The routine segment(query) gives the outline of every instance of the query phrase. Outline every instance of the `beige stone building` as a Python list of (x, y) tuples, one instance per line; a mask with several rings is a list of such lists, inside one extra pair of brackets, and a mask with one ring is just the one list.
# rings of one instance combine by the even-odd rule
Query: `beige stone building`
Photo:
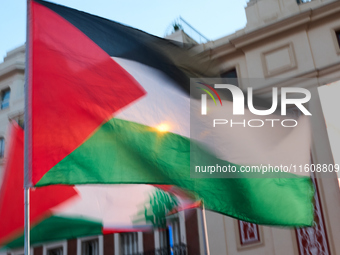
[[(262, 78), (263, 82), (254, 87), (254, 93), (261, 97), (270, 97), (272, 87), (294, 86), (308, 88), (313, 96), (307, 107), (318, 117), (312, 120), (313, 143), (310, 155), (314, 163), (334, 164), (317, 89), (319, 86), (340, 80), (340, 1), (328, 0), (303, 1), (299, 0), (250, 0), (245, 9), (247, 17), (247, 24), (245, 28), (218, 40), (192, 46), (191, 50), (204, 61), (210, 63), (210, 72), (216, 76), (239, 78), (238, 86), (244, 90), (248, 86), (244, 79), (251, 78)], [(211, 212), (206, 212), (207, 237), (204, 233), (204, 223), (201, 210), (197, 209), (188, 213), (182, 213), (169, 220), (169, 224), (172, 228), (171, 238), (175, 245), (183, 244), (185, 251), (178, 249), (176, 254), (246, 255), (250, 254), (269, 255), (317, 255), (340, 254), (340, 243), (338, 239), (340, 235), (340, 194), (336, 173), (326, 178), (316, 178), (315, 184), (318, 191), (315, 196), (316, 216), (315, 228), (295, 229), (267, 227), (243, 222)], [(118, 234), (75, 239), (34, 246), (32, 250), (34, 255), (56, 254), (60, 255), (65, 254), (89, 255), (83, 248), (86, 242), (96, 247), (95, 255), (110, 254), (120, 255), (127, 254), (172, 254), (166, 249), (161, 253), (160, 248), (166, 246), (168, 236), (157, 231), (153, 233), (125, 234)], [(24, 47), (20, 47), (8, 53), (0, 67), (0, 87), (1, 99), (0, 122), (0, 171), (6, 158), (1, 155), (6, 149), (6, 135), (9, 118), (22, 121), (24, 105)], [(194, 43), (181, 30), (170, 36), (171, 39)], [(23, 249), (8, 251), (9, 254), (22, 255)], [(222, 30), (224, 24), (218, 24)], [(205, 247), (208, 239), (209, 248)]]
[[(253, 93), (263, 98), (270, 95), (272, 87), (294, 86), (308, 88), (313, 95), (308, 107), (317, 117), (312, 119), (313, 144), (311, 149), (312, 161), (316, 163), (333, 163), (325, 124), (322, 113), (317, 87), (340, 80), (340, 1), (322, 0), (309, 1), (304, 3), (294, 0), (250, 0), (246, 8), (247, 24), (245, 28), (230, 35), (208, 43), (195, 46), (192, 50), (196, 51), (203, 59), (214, 63), (211, 67), (212, 73), (226, 77), (240, 77), (239, 87), (246, 91), (248, 84), (242, 83), (242, 79), (253, 78), (262, 78), (262, 83), (255, 86)], [(315, 198), (316, 202), (316, 227), (300, 230), (266, 227), (240, 222), (234, 219), (210, 212), (207, 213), (207, 223), (210, 254), (218, 255), (227, 254), (340, 254), (340, 248), (338, 240), (340, 232), (340, 221), (338, 216), (340, 211), (340, 194), (336, 174), (331, 177), (317, 179), (316, 184), (318, 191)]]
[(26, 47), (22, 46), (7, 53), (3, 63), (0, 63), (0, 95), (1, 99), (0, 112), (0, 178), (2, 175), (2, 171), (6, 158), (6, 150), (7, 140), (6, 138), (8, 126), (10, 119), (13, 119), (22, 123), (23, 123), (24, 105), (24, 81), (25, 59), (25, 48)]

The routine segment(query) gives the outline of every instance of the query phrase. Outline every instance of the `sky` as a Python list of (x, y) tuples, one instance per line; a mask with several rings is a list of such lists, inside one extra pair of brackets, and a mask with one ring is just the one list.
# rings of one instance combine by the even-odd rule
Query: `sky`
[[(51, 0), (51, 2), (63, 5), (83, 11), (134, 27), (157, 36), (164, 37), (165, 33), (169, 30), (174, 21), (180, 16), (188, 22), (193, 27), (210, 40), (214, 40), (230, 34), (242, 28), (246, 25), (245, 7), (248, 0), (213, 0), (209, 1), (205, 0), (174, 0), (170, 1), (154, 0), (82, 0)], [(0, 64), (7, 52), (25, 43), (26, 35), (26, 0), (0, 0)]]

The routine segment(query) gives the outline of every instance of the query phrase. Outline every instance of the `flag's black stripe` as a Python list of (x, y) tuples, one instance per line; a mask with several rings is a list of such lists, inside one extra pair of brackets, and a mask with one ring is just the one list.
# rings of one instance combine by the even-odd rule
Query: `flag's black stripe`
[(172, 62), (166, 55), (161, 52), (157, 46), (178, 47), (166, 40), (146, 33), (142, 31), (129, 27), (123, 25), (116, 22), (67, 7), (40, 0), (34, 0), (34, 1), (47, 7), (71, 23), (81, 31), (112, 57), (118, 57), (136, 61), (160, 70), (166, 74), (178, 84), (182, 88), (189, 93), (189, 77), (172, 63)]
[[(47, 7), (71, 23), (81, 31), (112, 57), (118, 57), (136, 61), (160, 70), (177, 83), (185, 92), (190, 93), (190, 78), (180, 69), (175, 65), (162, 49), (166, 49), (168, 54), (172, 52), (179, 54), (179, 52), (188, 57), (190, 56), (186, 54), (185, 49), (179, 49), (178, 46), (165, 39), (154, 36), (144, 32), (107, 19), (60, 5), (40, 0), (34, 0), (34, 1)], [(256, 106), (260, 107), (271, 108), (271, 102), (254, 96), (253, 102)], [(225, 99), (232, 101), (231, 94), (225, 90), (220, 93), (225, 94)], [(193, 62), (196, 60), (188, 60)]]

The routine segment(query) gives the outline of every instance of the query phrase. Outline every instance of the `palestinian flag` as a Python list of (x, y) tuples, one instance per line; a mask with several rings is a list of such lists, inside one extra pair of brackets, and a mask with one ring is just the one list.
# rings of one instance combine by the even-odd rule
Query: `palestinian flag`
[[(313, 187), (309, 177), (289, 178), (226, 178), (222, 179), (206, 178), (190, 178), (190, 149), (194, 149), (199, 165), (207, 165), (217, 159), (223, 165), (233, 165), (238, 162), (227, 161), (228, 155), (220, 154), (212, 149), (211, 139), (203, 146), (190, 140), (190, 100), (188, 92), (189, 81), (179, 66), (186, 53), (178, 55), (179, 49), (173, 44), (165, 40), (102, 18), (72, 9), (43, 1), (33, 0), (30, 5), (29, 32), (29, 102), (28, 106), (29, 121), (28, 125), (30, 160), (30, 183), (35, 186), (44, 186), (54, 184), (138, 184), (171, 184), (195, 193), (198, 199), (202, 199), (208, 209), (243, 220), (260, 224), (295, 226), (309, 226), (313, 220)], [(285, 144), (286, 138), (291, 136), (290, 131), (282, 130), (278, 134), (272, 133), (259, 136), (251, 136), (252, 142), (259, 142), (255, 152), (261, 156), (261, 149), (269, 139), (275, 138), (276, 143), (271, 148)], [(224, 139), (231, 139), (225, 131), (217, 139), (222, 143)], [(304, 152), (309, 153), (309, 143), (304, 143)], [(246, 153), (255, 153), (246, 149), (241, 158), (247, 158)], [(231, 137), (240, 141), (243, 137)], [(292, 177), (290, 173), (280, 177)], [(186, 58), (182, 63), (189, 63)]]
[[(166, 221), (166, 216), (170, 213), (174, 213), (186, 208), (200, 205), (193, 202), (185, 193), (171, 186), (158, 186), (158, 188), (148, 185), (88, 185), (78, 186), (52, 185), (30, 190), (30, 202), (31, 244), (34, 244), (57, 240), (77, 238), (78, 237), (120, 232), (148, 231), (154, 228), (162, 227)], [(8, 158), (5, 170), (5, 175), (0, 193), (0, 247), (15, 248), (24, 246), (24, 207), (23, 184), (23, 130), (14, 123), (11, 133), (11, 141)]]

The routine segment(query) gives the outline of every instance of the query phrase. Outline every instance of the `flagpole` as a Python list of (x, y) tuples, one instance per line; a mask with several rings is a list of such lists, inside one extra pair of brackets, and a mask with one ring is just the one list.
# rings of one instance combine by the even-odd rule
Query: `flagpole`
[(26, 29), (26, 34), (25, 57), (25, 103), (24, 126), (24, 255), (30, 255), (30, 179), (29, 177), (30, 161), (31, 163), (29, 150), (30, 138), (30, 125), (29, 102), (29, 76), (30, 78), (29, 71), (30, 73), (29, 66), (30, 68), (29, 61), (31, 60), (30, 55), (31, 54), (30, 49), (30, 14), (31, 16), (30, 9), (30, 0), (27, 0)]
[(24, 190), (25, 202), (25, 224), (24, 233), (25, 237), (24, 248), (24, 254), (26, 255), (30, 255), (30, 230), (29, 232), (30, 226), (29, 216), (30, 214), (29, 206), (30, 204), (30, 188), (26, 188), (26, 186)]
[(206, 253), (208, 255), (210, 255), (210, 251), (209, 244), (208, 235), (206, 219), (206, 212), (205, 207), (203, 202), (202, 205), (202, 211), (203, 223), (204, 235), (205, 239)]

